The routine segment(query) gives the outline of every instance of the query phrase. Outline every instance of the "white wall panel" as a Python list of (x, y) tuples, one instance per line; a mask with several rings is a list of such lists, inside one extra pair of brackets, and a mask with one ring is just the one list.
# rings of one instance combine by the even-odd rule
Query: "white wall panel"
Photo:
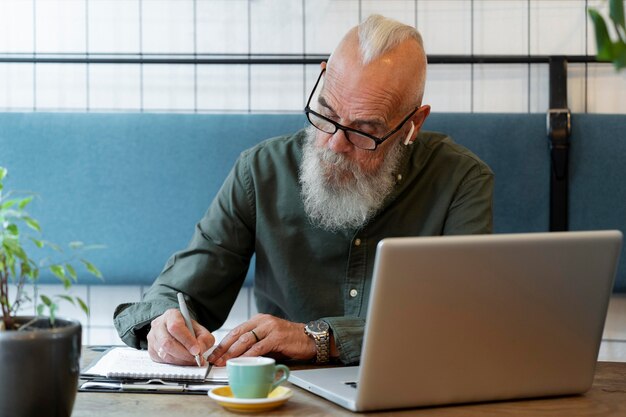
[(35, 85), (35, 107), (39, 110), (55, 109), (62, 110), (85, 110), (87, 103), (87, 68), (86, 64), (35, 64), (35, 76), (36, 80)]
[(417, 15), (418, 22), (417, 29), (421, 32), (427, 54), (450, 54), (469, 55), (472, 51), (472, 37), (471, 0), (424, 0), (417, 3), (418, 8)]
[(387, 17), (392, 18), (409, 25), (414, 26), (416, 25), (416, 2), (412, 0), (388, 0), (384, 1), (374, 0), (362, 0), (361, 5), (361, 16), (364, 21), (370, 14), (380, 14)]
[(32, 52), (34, 39), (33, 20), (33, 4), (31, 1), (17, 0), (4, 0), (0, 2), (0, 53), (11, 52), (11, 53), (28, 52)]
[[(273, 54), (286, 53), (301, 53), (303, 48), (303, 10), (301, 1), (285, 0), (257, 0), (250, 3), (251, 7), (250, 29), (251, 35), (250, 42), (251, 46), (250, 53), (269, 53)], [(281, 16), (280, 24), (276, 22), (276, 16)]]
[(197, 53), (249, 53), (249, 48), (248, 1), (249, 0), (196, 0), (196, 41)]
[(143, 108), (150, 110), (155, 110), (164, 111), (168, 110), (181, 111), (193, 111), (195, 103), (194, 67), (191, 65), (171, 65), (149, 64), (143, 66)]
[(115, 0), (90, 0), (88, 4), (88, 52), (93, 53), (136, 53), (140, 52), (140, 28), (138, 24), (140, 12), (140, 4), (139, 0), (127, 0), (123, 1)]
[(249, 108), (248, 97), (248, 78), (250, 69), (248, 65), (207, 65), (197, 67), (197, 103), (199, 111), (221, 111), (219, 110), (246, 112)]
[(483, 55), (496, 54), (523, 55), (528, 53), (528, 0), (474, 0), (474, 53)]
[(537, 55), (584, 55), (586, 46), (585, 42), (586, 38), (585, 27), (586, 14), (585, 5), (585, 0), (531, 0), (530, 7), (530, 53)]
[(471, 65), (430, 64), (428, 69), (425, 93), (423, 100), (423, 104), (430, 104), (433, 113), (438, 112), (470, 112), (472, 103), (471, 88), (472, 88), (471, 69)]
[(532, 64), (530, 67), (530, 87), (529, 102), (530, 100), (529, 111), (532, 113), (546, 113), (549, 107), (549, 64)]
[(568, 97), (568, 106), (573, 113), (584, 113), (588, 111), (587, 106), (587, 64), (568, 64), (568, 71), (567, 87)]
[(251, 67), (251, 108), (258, 111), (269, 111), (271, 112), (283, 110), (288, 111), (302, 111), (305, 105), (304, 90), (304, 70), (302, 65), (259, 65)]
[(589, 64), (588, 69), (588, 84), (587, 88), (588, 98), (588, 111), (592, 113), (626, 113), (626, 71), (617, 74), (611, 66), (600, 64)]
[(141, 3), (141, 45), (143, 53), (194, 53), (194, 12), (192, 0), (148, 0)]
[(528, 66), (524, 64), (500, 64), (496, 65), (475, 65), (474, 70), (473, 110), (476, 112), (513, 112), (515, 113), (528, 112)]
[(34, 64), (26, 63), (0, 63), (0, 108), (19, 110), (32, 110), (34, 103), (34, 82), (33, 78)]
[(98, 110), (114, 110), (118, 111), (125, 110), (135, 111), (141, 109), (141, 92), (140, 87), (141, 69), (139, 65), (122, 65), (100, 64), (89, 65), (89, 109)]
[(35, 7), (36, 52), (41, 53), (81, 53), (85, 51), (86, 47), (86, 4), (84, 0), (36, 0)]
[(89, 287), (90, 291), (90, 310), (89, 325), (94, 326), (112, 327), (113, 315), (116, 306), (123, 303), (139, 302), (141, 298), (140, 286), (108, 285), (95, 285)]
[(349, 29), (359, 23), (359, 4), (357, 0), (344, 0), (340, 1), (324, 0), (318, 0), (314, 1), (307, 1), (305, 9), (306, 18), (305, 29), (305, 52), (311, 54), (322, 54), (331, 52)]

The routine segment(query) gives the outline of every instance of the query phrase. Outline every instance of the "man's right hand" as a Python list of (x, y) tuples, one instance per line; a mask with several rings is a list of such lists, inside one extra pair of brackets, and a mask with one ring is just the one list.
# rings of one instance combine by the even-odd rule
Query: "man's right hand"
[(151, 322), (151, 328), (147, 336), (149, 355), (153, 361), (158, 362), (180, 365), (196, 365), (194, 356), (198, 354), (202, 356), (215, 342), (214, 336), (204, 327), (192, 319), (192, 324), (196, 337), (194, 337), (187, 327), (183, 317), (178, 309), (170, 309)]

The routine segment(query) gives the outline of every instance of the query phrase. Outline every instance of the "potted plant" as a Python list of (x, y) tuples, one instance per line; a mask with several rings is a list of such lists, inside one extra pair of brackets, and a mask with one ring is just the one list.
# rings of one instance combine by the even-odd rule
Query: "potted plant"
[[(41, 230), (37, 221), (28, 215), (26, 208), (33, 199), (32, 195), (14, 199), (13, 193), (3, 193), (3, 181), (8, 171), (0, 166), (0, 304), (2, 311), (0, 322), (0, 379), (2, 386), (0, 390), (0, 416), (70, 416), (77, 390), (81, 344), (81, 326), (79, 321), (57, 317), (58, 302), (65, 301), (78, 305), (88, 315), (88, 307), (82, 299), (67, 294), (53, 295), (37, 294), (37, 287), (40, 271), (46, 269), (61, 281), (66, 291), (77, 281), (78, 275), (74, 265), (80, 263), (92, 275), (101, 278), (101, 273), (91, 262), (79, 256), (82, 251), (89, 248), (79, 242), (72, 242), (69, 246), (69, 251), (64, 251), (58, 246), (40, 238)], [(17, 316), (19, 308), (28, 302), (34, 303), (37, 313), (32, 316)], [(45, 257), (37, 263), (33, 258), (32, 252), (41, 252)], [(34, 234), (29, 236), (24, 229)], [(33, 297), (29, 293), (29, 287), (33, 292)], [(67, 259), (55, 260), (62, 257)]]
[(615, 69), (618, 71), (626, 67), (626, 21), (624, 11), (624, 5), (622, 0), (609, 0), (609, 18), (612, 23), (613, 29), (617, 36), (614, 41), (609, 34), (608, 25), (604, 18), (598, 10), (591, 8), (587, 11), (594, 25), (597, 49), (597, 59), (600, 61), (609, 61), (613, 62)]

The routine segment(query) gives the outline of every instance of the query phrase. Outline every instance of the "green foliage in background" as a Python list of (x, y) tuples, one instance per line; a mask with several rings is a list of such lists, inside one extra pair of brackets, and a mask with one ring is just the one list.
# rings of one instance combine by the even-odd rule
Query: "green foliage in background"
[[(14, 318), (21, 305), (32, 300), (25, 290), (26, 283), (33, 283), (36, 295), (38, 280), (41, 269), (47, 269), (59, 279), (67, 292), (79, 278), (74, 264), (80, 263), (88, 273), (102, 279), (102, 274), (92, 263), (79, 256), (82, 251), (98, 247), (94, 245), (88, 247), (81, 242), (71, 242), (67, 252), (57, 245), (40, 238), (41, 230), (39, 223), (26, 212), (26, 208), (33, 199), (32, 195), (19, 198), (11, 198), (12, 192), (3, 194), (3, 181), (9, 171), (0, 166), (0, 303), (2, 314), (0, 321), (0, 329), (14, 330)], [(80, 307), (85, 313), (90, 314), (87, 305), (80, 297), (75, 297), (65, 294), (59, 294), (52, 296), (41, 294), (35, 302), (38, 316), (47, 314), (53, 327), (59, 300), (64, 300)], [(48, 248), (61, 257), (67, 257), (62, 261), (51, 261), (48, 257), (36, 263), (24, 248), (24, 241), (31, 241), (33, 250)], [(25, 234), (19, 227), (26, 226), (35, 236)], [(15, 293), (12, 298), (9, 293), (10, 283)]]
[(609, 35), (608, 26), (604, 17), (600, 14), (598, 10), (590, 8), (588, 11), (590, 17), (594, 25), (595, 31), (597, 50), (597, 59), (601, 61), (612, 61), (617, 71), (626, 67), (626, 27), (623, 0), (609, 0), (609, 17), (614, 29), (617, 34), (617, 39), (613, 40)]

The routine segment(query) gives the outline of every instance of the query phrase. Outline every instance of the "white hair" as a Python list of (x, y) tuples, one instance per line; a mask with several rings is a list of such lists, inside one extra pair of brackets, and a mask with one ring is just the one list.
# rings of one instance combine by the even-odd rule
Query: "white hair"
[(360, 50), (362, 55), (363, 63), (366, 64), (390, 50), (409, 38), (415, 39), (423, 50), (423, 41), (419, 32), (413, 27), (383, 16), (376, 14), (370, 16), (358, 26), (358, 31)]
[(414, 39), (418, 44), (422, 53), (415, 57), (421, 69), (416, 74), (418, 81), (416, 94), (418, 103), (421, 104), (425, 88), (427, 59), (424, 48), (422, 37), (416, 28), (377, 14), (371, 15), (357, 27), (358, 31), (359, 47), (363, 64), (367, 64), (382, 55), (391, 50), (403, 42), (408, 39)]

